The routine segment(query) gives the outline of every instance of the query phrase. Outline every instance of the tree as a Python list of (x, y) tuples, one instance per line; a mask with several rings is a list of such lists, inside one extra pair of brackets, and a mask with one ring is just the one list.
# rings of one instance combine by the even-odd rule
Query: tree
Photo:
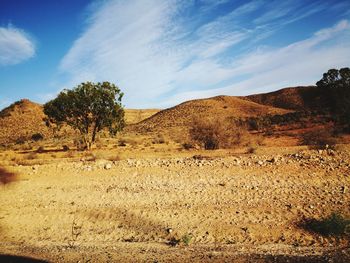
[(339, 70), (335, 69), (331, 69), (326, 73), (324, 73), (322, 79), (315, 84), (324, 90), (324, 94), (329, 100), (329, 107), (334, 114), (336, 114), (337, 118), (339, 122), (344, 123), (350, 127), (350, 68), (343, 68)]
[(64, 90), (54, 99), (44, 105), (44, 112), (48, 117), (48, 124), (56, 124), (59, 128), (62, 124), (66, 124), (79, 131), (82, 136), (83, 144), (85, 145), (85, 149), (90, 149), (93, 143), (95, 142), (97, 133), (106, 128), (108, 128), (111, 135), (114, 135), (124, 127), (124, 111), (121, 102), (123, 94), (117, 86), (108, 82), (96, 83), (86, 82), (79, 85), (71, 90)]

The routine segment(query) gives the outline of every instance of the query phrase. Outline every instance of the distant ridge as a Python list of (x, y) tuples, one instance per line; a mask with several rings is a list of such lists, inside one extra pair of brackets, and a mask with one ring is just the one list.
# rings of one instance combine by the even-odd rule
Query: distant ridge
[(264, 105), (293, 110), (317, 110), (324, 107), (325, 103), (325, 98), (322, 98), (322, 91), (316, 86), (300, 86), (298, 87), (291, 87), (285, 88), (272, 92), (257, 94), (246, 96), (241, 98), (245, 99)]
[[(127, 122), (126, 132), (131, 131), (141, 132), (162, 131), (169, 129), (176, 128), (185, 132), (189, 128), (193, 118), (199, 118), (203, 119), (232, 117), (236, 118), (245, 117), (254, 117), (266, 115), (281, 115), (290, 112), (304, 110), (310, 111), (323, 109), (327, 98), (322, 97), (322, 90), (314, 86), (303, 86), (299, 87), (291, 87), (272, 92), (239, 97), (231, 96), (219, 96), (203, 99), (198, 99), (187, 101), (173, 107), (163, 110), (154, 109), (148, 110), (126, 109), (125, 112), (126, 124)], [(32, 102), (28, 99), (24, 99), (14, 103), (0, 112), (0, 144), (13, 142), (30, 139), (33, 134), (40, 133), (46, 137), (52, 136), (52, 132), (46, 126), (43, 120), (45, 116), (42, 105)]]

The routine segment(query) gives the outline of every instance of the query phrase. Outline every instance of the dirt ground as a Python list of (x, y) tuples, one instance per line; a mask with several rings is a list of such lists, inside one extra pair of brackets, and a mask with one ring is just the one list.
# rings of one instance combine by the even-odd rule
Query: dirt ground
[(345, 238), (324, 237), (307, 231), (302, 225), (303, 220), (312, 218), (319, 219), (334, 211), (350, 216), (350, 145), (344, 145), (335, 151), (306, 150), (300, 147), (262, 147), (254, 154), (240, 154), (228, 151), (184, 152), (173, 152), (168, 156), (153, 154), (133, 157), (132, 152), (120, 160), (89, 160), (85, 158), (70, 160), (63, 158), (55, 161), (29, 165), (7, 165), (5, 169), (17, 175), (15, 181), (0, 186), (0, 260), (10, 262), (19, 258), (12, 258), (5, 255), (28, 257), (53, 262), (350, 262), (349, 241)]

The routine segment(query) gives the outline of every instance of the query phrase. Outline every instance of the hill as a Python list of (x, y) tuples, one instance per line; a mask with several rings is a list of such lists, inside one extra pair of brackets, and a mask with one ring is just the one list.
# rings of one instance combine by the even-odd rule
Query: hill
[(259, 104), (255, 102), (245, 99), (232, 96), (219, 96), (205, 99), (190, 100), (168, 109), (163, 110), (143, 121), (135, 125), (133, 125), (128, 129), (139, 131), (139, 132), (146, 131), (161, 130), (176, 127), (188, 127), (194, 118), (209, 119), (207, 118), (246, 117), (253, 117), (270, 114), (284, 114), (290, 112), (290, 110), (273, 107)]
[(21, 142), (30, 139), (33, 134), (40, 133), (45, 137), (53, 135), (48, 128), (43, 120), (45, 118), (45, 114), (43, 112), (42, 106), (27, 99), (23, 99), (19, 101), (14, 103), (0, 112), (0, 143)]
[[(0, 111), (0, 144), (5, 144), (13, 142), (20, 142), (30, 140), (33, 134), (39, 133), (46, 138), (53, 136), (52, 131), (48, 128), (43, 120), (46, 116), (43, 111), (43, 107), (42, 105), (31, 101), (27, 99), (23, 99), (14, 103)], [(142, 121), (160, 111), (157, 109), (125, 109), (125, 118), (126, 124), (133, 124)]]
[(298, 110), (315, 110), (322, 109), (325, 104), (324, 98), (322, 98), (322, 90), (315, 86), (301, 86), (299, 87), (290, 87), (278, 90), (274, 92), (265, 93), (246, 96), (241, 98), (261, 104), (285, 109)]
[[(304, 86), (300, 87), (291, 87), (272, 92), (241, 97), (229, 96), (220, 96), (204, 99), (199, 99), (187, 101), (171, 108), (163, 110), (153, 109), (125, 109), (125, 118), (127, 126), (126, 132), (135, 132), (139, 133), (150, 132), (174, 133), (174, 127), (179, 132), (186, 132), (194, 118), (206, 119), (215, 118), (223, 118), (234, 117), (232, 118), (257, 117), (267, 115), (280, 115), (297, 110), (305, 110), (307, 111), (321, 109), (325, 103), (325, 99), (322, 95), (322, 91), (315, 86)], [(42, 105), (24, 99), (11, 105), (0, 112), (0, 144), (30, 139), (33, 134), (40, 133), (46, 137), (52, 136), (52, 132), (48, 129), (43, 121), (45, 116), (43, 112)]]
[(159, 112), (161, 110), (157, 109), (125, 109), (125, 118), (126, 124), (135, 124), (142, 121), (142, 120), (146, 119)]

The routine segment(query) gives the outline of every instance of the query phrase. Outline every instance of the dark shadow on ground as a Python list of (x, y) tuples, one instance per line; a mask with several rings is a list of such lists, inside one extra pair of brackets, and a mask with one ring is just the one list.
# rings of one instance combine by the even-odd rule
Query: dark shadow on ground
[(39, 151), (37, 150), (31, 150), (19, 151), (18, 153), (22, 154), (35, 153), (40, 154), (49, 153), (66, 152), (68, 151), (64, 149), (43, 149)]
[(9, 255), (0, 255), (0, 262), (13, 263), (48, 263), (48, 261), (40, 260), (32, 258), (19, 256)]
[[(334, 255), (329, 255), (309, 256), (311, 255), (305, 256), (296, 256), (284, 255), (268, 256), (264, 256), (264, 259), (260, 262), (269, 263), (284, 263), (288, 262), (293, 263), (327, 263), (331, 262), (344, 263), (349, 263), (350, 257), (349, 255), (341, 254), (332, 254)], [(256, 261), (259, 262), (261, 261)]]
[(12, 182), (16, 180), (16, 174), (13, 173), (8, 171), (5, 169), (1, 167), (0, 168), (0, 185), (3, 184), (7, 184)]

